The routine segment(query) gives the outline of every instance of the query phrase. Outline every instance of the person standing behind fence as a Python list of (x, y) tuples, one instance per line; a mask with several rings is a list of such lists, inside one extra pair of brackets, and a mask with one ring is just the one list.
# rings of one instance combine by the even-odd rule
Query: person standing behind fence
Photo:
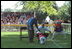
[(29, 42), (33, 42), (34, 34), (34, 25), (33, 27), (34, 23), (36, 27), (39, 31), (37, 23), (37, 19), (32, 15), (28, 15), (27, 17), (28, 21), (27, 22), (28, 32), (29, 38)]

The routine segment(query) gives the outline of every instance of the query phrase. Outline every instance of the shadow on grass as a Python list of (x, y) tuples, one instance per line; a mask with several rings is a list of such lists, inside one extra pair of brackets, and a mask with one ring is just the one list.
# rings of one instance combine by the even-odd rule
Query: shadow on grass
[[(19, 35), (4, 35), (4, 36), (1, 36), (1, 48), (59, 48), (59, 47), (56, 46), (57, 43), (58, 45), (62, 46), (60, 48), (64, 48), (64, 47), (67, 48), (67, 47), (70, 48), (71, 47), (71, 43), (70, 43), (71, 41), (70, 41), (70, 35), (69, 34), (66, 40), (62, 40), (62, 39), (59, 40), (58, 36), (57, 38), (55, 37), (56, 39), (53, 40), (59, 40), (59, 41), (55, 41), (56, 42), (56, 44), (53, 41), (47, 41), (45, 45), (40, 45), (39, 43), (38, 44), (36, 39), (34, 39), (35, 42), (34, 43), (29, 43), (28, 38), (24, 38), (22, 40), (20, 40), (20, 36)], [(60, 44), (66, 41), (67, 42), (70, 42), (66, 44)], [(26, 37), (26, 36), (29, 36), (26, 34), (22, 35)], [(67, 40), (67, 41), (66, 40)]]
[[(19, 35), (5, 35), (7, 36), (2, 36), (1, 39), (1, 48), (49, 48), (47, 43), (47, 45), (40, 45), (38, 42), (37, 44), (37, 40), (35, 39), (33, 40), (36, 42), (32, 43), (29, 43), (28, 38), (23, 38), (21, 41)], [(50, 43), (51, 43), (51, 42), (50, 41)]]

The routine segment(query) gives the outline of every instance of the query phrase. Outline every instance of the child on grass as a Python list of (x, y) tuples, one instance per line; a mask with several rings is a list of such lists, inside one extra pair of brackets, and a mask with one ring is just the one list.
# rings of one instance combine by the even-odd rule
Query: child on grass
[[(40, 44), (44, 44), (48, 36), (51, 31), (49, 30), (50, 29), (43, 25), (45, 24), (45, 23), (42, 24), (42, 25), (37, 28), (41, 31), (37, 31), (36, 34), (37, 39), (38, 37), (38, 42), (40, 42)], [(46, 31), (47, 31), (47, 32), (46, 33)]]

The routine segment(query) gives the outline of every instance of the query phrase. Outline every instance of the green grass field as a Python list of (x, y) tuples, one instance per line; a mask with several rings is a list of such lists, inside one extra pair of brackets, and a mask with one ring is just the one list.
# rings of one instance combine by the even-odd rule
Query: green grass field
[[(1, 32), (1, 48), (71, 48), (71, 35), (67, 34), (65, 39), (63, 35), (56, 35), (53, 41), (52, 39), (51, 41), (47, 39), (47, 41), (45, 45), (38, 44), (36, 38), (34, 38), (34, 43), (29, 43), (28, 38), (23, 38), (23, 40), (21, 42), (19, 35), (21, 33), (17, 32)], [(28, 36), (27, 33), (28, 32), (23, 32), (23, 36)]]

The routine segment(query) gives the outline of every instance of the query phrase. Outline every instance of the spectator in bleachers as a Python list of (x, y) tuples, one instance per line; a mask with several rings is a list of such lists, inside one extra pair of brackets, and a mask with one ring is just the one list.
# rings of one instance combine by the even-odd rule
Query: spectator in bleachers
[[(8, 14), (6, 13), (6, 14), (4, 14), (5, 16), (0, 19), (4, 21), (1, 21), (2, 23), (1, 24), (19, 24), (20, 22), (21, 24), (25, 24), (26, 23), (25, 17), (26, 17), (26, 14), (23, 14), (21, 15), (21, 13), (9, 13)], [(7, 16), (6, 16), (7, 15)], [(22, 16), (22, 17), (21, 17)]]

